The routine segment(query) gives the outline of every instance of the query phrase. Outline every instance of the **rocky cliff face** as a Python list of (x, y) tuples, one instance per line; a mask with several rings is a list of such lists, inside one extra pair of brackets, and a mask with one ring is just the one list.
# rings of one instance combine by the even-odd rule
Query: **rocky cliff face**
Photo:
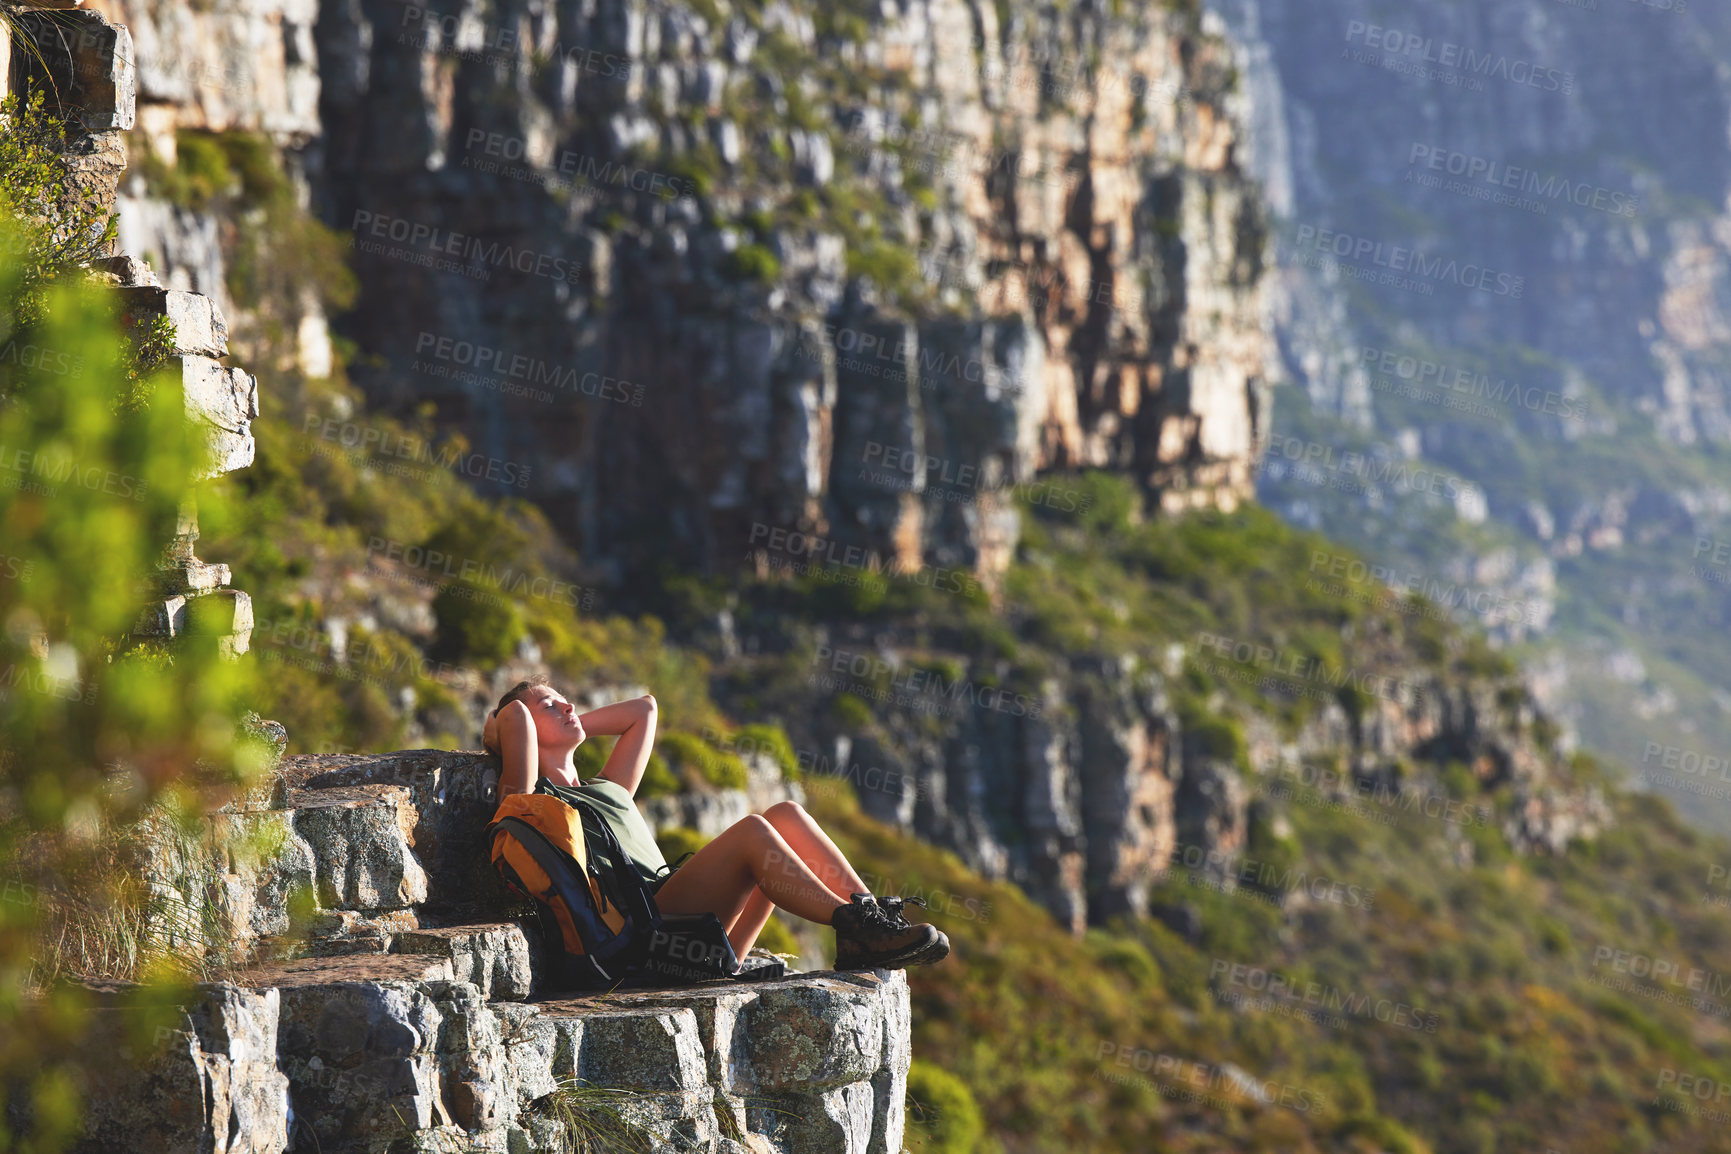
[[(1008, 694), (934, 717), (933, 694), (913, 695), (908, 706), (883, 703), (865, 736), (834, 731), (817, 705), (796, 715), (819, 720), (789, 727), (817, 770), (851, 781), (866, 811), (957, 853), (973, 870), (1018, 884), (1076, 932), (1121, 914), (1167, 913), (1151, 907), (1149, 888), (1178, 868), (1219, 872), (1230, 889), (1230, 863), (1245, 854), (1258, 792), (1309, 805), (1351, 809), (1367, 819), (1462, 831), (1492, 818), (1453, 801), (1434, 775), (1444, 765), (1458, 762), (1489, 787), (1508, 785), (1516, 802), (1500, 831), (1523, 852), (1561, 852), (1573, 838), (1594, 838), (1610, 821), (1599, 789), (1580, 787), (1559, 771), (1557, 754), (1535, 740), (1534, 713), (1522, 694), (1485, 680), (1410, 673), (1392, 664), (1378, 674), (1388, 693), (1370, 696), (1356, 717), (1332, 700), (1296, 733), (1284, 737), (1270, 720), (1258, 717), (1246, 728), (1242, 761), (1209, 733), (1186, 730), (1167, 689), (1185, 656), (1174, 649), (1164, 669), (1133, 657), (1074, 662), (1036, 695)], [(872, 655), (905, 671), (897, 639), (879, 634)], [(1196, 657), (1232, 665), (1205, 647)]]
[[(1725, 415), (1727, 201), (1731, 163), (1724, 132), (1731, 100), (1721, 65), (1731, 33), (1723, 6), (1678, 3), (1420, 2), (1385, 12), (1345, 1), (1207, 0), (1233, 32), (1253, 109), (1240, 158), (1267, 188), (1282, 238), (1271, 288), (1284, 364), (1309, 401), (1279, 406), (1273, 437), (1302, 451), (1363, 452), (1411, 470), (1435, 468), (1480, 491), (1484, 501), (1408, 533), (1419, 499), (1344, 473), (1279, 467), (1264, 471), (1260, 497), (1290, 519), (1355, 543), (1398, 579), (1426, 583), (1498, 634), (1553, 646), (1544, 683), (1552, 707), (1592, 747), (1639, 766), (1647, 743), (1718, 749), (1729, 737), (1719, 691), (1731, 670), (1717, 649), (1693, 643), (1703, 622), (1722, 623), (1726, 610), (1723, 560), (1704, 563), (1727, 533), (1728, 498), (1714, 461), (1731, 430)], [(1396, 249), (1508, 277), (1485, 288), (1394, 267)], [(1723, 809), (1696, 796), (1686, 808), (1697, 816)]]
[[(990, 579), (1015, 541), (1013, 491), (1047, 468), (1091, 465), (1133, 470), (1175, 507), (1243, 500), (1266, 421), (1261, 209), (1236, 156), (1240, 107), (1226, 42), (1183, 10), (1040, 9), (949, 0), (878, 7), (611, 3), (591, 7), (223, 4), (208, 9), (132, 0), (115, 9), (139, 42), (140, 126), (165, 150), (176, 127), (263, 129), (284, 146), (325, 220), (352, 237), (362, 303), (340, 326), (366, 353), (359, 375), (375, 397), (404, 406), (429, 397), (487, 453), (528, 470), (533, 490), (591, 561), (620, 573), (662, 558), (703, 570), (800, 559), (766, 545), (777, 529), (872, 551), (886, 567), (961, 566)], [(134, 187), (126, 208), (135, 243), (202, 289), (217, 275), (209, 226)], [(316, 317), (302, 342), (320, 360)]]
[[(1170, 507), (1241, 499), (1267, 423), (1262, 211), (1241, 167), (1242, 125), (1267, 119), (1246, 105), (1238, 57), (1213, 20), (1155, 8), (1124, 14), (936, 3), (842, 12), (623, 4), (580, 10), (509, 6), (453, 12), (356, 4), (178, 13), (143, 3), (128, 11), (141, 43), (164, 45), (172, 20), (196, 22), (175, 67), (223, 90), (193, 95), (140, 49), (140, 89), (157, 139), (185, 126), (273, 130), (326, 219), (351, 234), (363, 290), (350, 330), (372, 356), (360, 371), (376, 396), (399, 403), (433, 396), (497, 458), (529, 464), (535, 489), (594, 561), (624, 574), (651, 557), (702, 570), (748, 559), (762, 573), (851, 551), (891, 566), (968, 568), (989, 578), (1007, 562), (1018, 530), (1010, 492), (1050, 467), (1092, 465), (1136, 471)], [(1537, 759), (1470, 688), (1439, 685), (1375, 723), (1332, 710), (1302, 743), (1256, 740), (1242, 765), (1183, 730), (1163, 688), (1173, 669), (1075, 667), (1043, 688), (1040, 715), (976, 709), (934, 727), (887, 710), (865, 735), (812, 726), (799, 740), (833, 767), (881, 771), (867, 808), (959, 853), (985, 875), (1015, 879), (1073, 927), (1148, 907), (1146, 893), (1184, 845), (1229, 854), (1248, 836), (1248, 774), (1298, 773), (1304, 755), (1345, 754), (1338, 789), (1394, 778), (1415, 750), (1448, 746), (1545, 796)], [(1596, 821), (1592, 804), (1536, 804), (1523, 840), (1545, 844)], [(152, 234), (197, 265), (191, 213)], [(1267, 163), (1278, 205), (1291, 203), (1286, 169)], [(133, 219), (155, 211), (140, 184)]]
[[(1714, 53), (1731, 31), (1721, 10), (1674, 3), (1561, 6), (1545, 3), (1420, 3), (1385, 21), (1346, 3), (1302, 4), (1286, 0), (1210, 0), (1239, 43), (1257, 113), (1246, 134), (1245, 161), (1269, 189), (1272, 210), (1286, 222), (1336, 228), (1392, 244), (1417, 241), (1437, 254), (1477, 260), (1525, 281), (1519, 290), (1384, 294), (1399, 316), (1422, 324), (1422, 338), (1443, 349), (1488, 351), (1496, 339), (1547, 352), (1559, 359), (1529, 383), (1603, 399), (1615, 410), (1652, 413), (1660, 433), (1679, 444), (1730, 438), (1714, 374), (1690, 359), (1723, 339), (1708, 287), (1722, 275), (1720, 220), (1731, 162), (1721, 138), (1729, 98)], [(1316, 399), (1366, 421), (1372, 416), (1370, 377), (1363, 364), (1330, 367), (1326, 355), (1379, 332), (1383, 323), (1362, 315), (1311, 346), (1287, 328), (1294, 370)], [(1327, 301), (1345, 288), (1311, 276), (1301, 294)], [(1595, 422), (1549, 421), (1580, 436)], [(1634, 74), (1648, 77), (1637, 91), (1618, 83)], [(1396, 205), (1412, 214), (1402, 229)]]

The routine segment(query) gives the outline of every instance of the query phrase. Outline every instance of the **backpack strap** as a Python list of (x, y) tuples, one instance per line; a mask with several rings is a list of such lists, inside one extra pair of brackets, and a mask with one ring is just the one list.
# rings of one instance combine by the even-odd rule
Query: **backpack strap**
[(689, 851), (672, 863), (664, 864), (657, 873), (655, 879), (650, 883), (652, 894), (658, 892), (659, 888), (682, 866), (695, 855), (695, 851)]
[(651, 890), (623, 848), (609, 825), (592, 806), (580, 801), (575, 807), (582, 817), (585, 838), (594, 850), (597, 844), (606, 858), (608, 868), (598, 871), (604, 890), (608, 890), (615, 905), (628, 920), (633, 920), (646, 929), (661, 919)]

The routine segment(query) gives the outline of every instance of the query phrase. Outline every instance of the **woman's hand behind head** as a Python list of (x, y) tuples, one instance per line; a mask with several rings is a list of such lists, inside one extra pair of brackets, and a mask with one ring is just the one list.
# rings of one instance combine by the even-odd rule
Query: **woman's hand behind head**
[(514, 726), (520, 722), (526, 722), (531, 733), (535, 731), (533, 717), (525, 703), (521, 701), (511, 701), (502, 709), (497, 709), (489, 716), (483, 731), (483, 745), (489, 752), (500, 753), (500, 733), (508, 718), (513, 720), (509, 723)]
[(500, 797), (532, 791), (538, 774), (536, 726), (528, 708), (522, 701), (512, 701), (496, 713), (492, 721), (495, 725), (495, 744), (503, 762), (500, 786)]

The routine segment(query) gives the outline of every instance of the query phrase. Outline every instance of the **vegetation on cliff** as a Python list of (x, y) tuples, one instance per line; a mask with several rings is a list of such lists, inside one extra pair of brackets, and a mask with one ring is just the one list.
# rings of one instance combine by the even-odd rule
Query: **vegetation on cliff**
[(107, 832), (136, 819), (154, 802), (169, 820), (198, 811), (198, 789), (232, 787), (260, 765), (260, 749), (235, 737), (249, 694), (246, 671), (220, 659), (219, 638), (195, 623), (174, 662), (149, 647), (126, 644), (204, 449), (187, 431), (179, 379), (162, 365), (158, 326), (127, 328), (113, 299), (82, 267), (113, 234), (108, 212), (81, 188), (65, 157), (66, 128), (28, 94), (0, 103), (0, 454), (0, 821), (0, 1096), (31, 1110), (48, 1148), (75, 1125), (76, 1078), (63, 1049), (76, 1035), (82, 992), (61, 988), (33, 1001), (22, 996), (60, 976), (158, 975), (175, 942), (139, 936), (138, 911), (151, 900), (137, 880), (114, 870)]
[[(916, 1057), (957, 1075), (986, 1119), (987, 1142), (971, 1149), (1486, 1152), (1500, 1150), (1638, 1151), (1731, 1149), (1710, 1101), (1731, 1076), (1720, 1034), (1727, 1010), (1722, 952), (1731, 932), (1724, 879), (1729, 846), (1690, 830), (1665, 803), (1627, 795), (1616, 802), (1616, 830), (1559, 856), (1514, 856), (1493, 830), (1474, 829), (1466, 856), (1444, 822), (1411, 817), (1391, 824), (1329, 804), (1305, 804), (1262, 795), (1250, 859), (1281, 856), (1284, 870), (1361, 888), (1366, 900), (1307, 900), (1304, 894), (1222, 893), (1198, 871), (1176, 869), (1162, 897), (1197, 909), (1199, 931), (1188, 939), (1157, 921), (1122, 921), (1074, 940), (1014, 887), (984, 882), (947, 855), (864, 816), (841, 795), (824, 795), (813, 808), (844, 850), (868, 870), (939, 899), (952, 912), (933, 915), (956, 946), (944, 965), (912, 971)], [(1677, 967), (1652, 980), (1654, 962)]]
[[(1512, 803), (1506, 783), (1487, 790), (1466, 767), (1442, 763), (1407, 767), (1440, 800), (1437, 818), (1315, 788), (1305, 777), (1258, 779), (1245, 862), (1257, 867), (1232, 893), (1181, 859), (1150, 898), (1162, 919), (1123, 921), (1074, 940), (1015, 888), (986, 882), (946, 854), (863, 817), (844, 791), (814, 789), (813, 808), (866, 870), (908, 892), (944, 896), (934, 917), (958, 944), (952, 962), (916, 974), (915, 1054), (941, 1072), (916, 1081), (935, 1100), (926, 1130), (935, 1149), (1144, 1149), (1151, 1131), (1184, 1149), (1495, 1150), (1498, 1136), (1569, 1149), (1718, 1148), (1678, 1079), (1731, 1079), (1712, 1040), (1714, 1017), (1670, 1003), (1671, 990), (1620, 973), (1635, 956), (1713, 974), (1712, 953), (1731, 935), (1731, 913), (1704, 894), (1727, 848), (1685, 830), (1660, 802), (1619, 799), (1613, 832), (1554, 857), (1512, 854), (1501, 830)], [(823, 621), (924, 638), (926, 663), (1032, 685), (1044, 666), (1087, 654), (1139, 653), (1154, 661), (1205, 632), (1288, 647), (1327, 667), (1425, 671), (1498, 685), (1512, 714), (1521, 706), (1520, 684), (1505, 659), (1419, 602), (1307, 577), (1318, 555), (1346, 556), (1321, 538), (1289, 530), (1260, 510), (1143, 522), (1123, 482), (1097, 475), (1074, 479), (1092, 495), (1085, 513), (1029, 509), (1021, 548), (999, 605), (890, 578), (856, 586), (827, 581), (672, 583), (658, 598), (665, 618), (560, 621), (591, 647), (562, 650), (534, 598), (517, 600), (530, 637), (546, 643), (574, 683), (639, 678), (698, 718), (772, 719), (805, 730), (812, 715), (862, 734), (883, 721), (861, 698), (853, 715), (804, 685), (809, 649), (721, 660), (667, 639), (700, 637), (715, 607), (730, 604), (740, 634), (796, 635)], [(262, 459), (249, 482), (269, 517), (222, 540), (261, 599), (286, 595), (343, 557), (363, 571), (369, 527), (391, 526), (394, 504), (445, 490), (442, 485), (405, 487), (353, 464), (307, 470), (296, 508), (272, 451), (295, 452), (290, 415), (261, 426)], [(1289, 733), (1331, 699), (1351, 706), (1351, 693), (1272, 697), (1189, 659), (1172, 682), (1188, 725), (1236, 754), (1258, 718)], [(389, 746), (403, 721), (384, 693), (375, 736), (337, 708), (308, 711), (321, 741), (357, 749)], [(367, 660), (355, 650), (279, 690), (284, 709), (313, 691), (341, 699), (339, 667)], [(957, 1082), (980, 1110), (984, 1143), (958, 1146), (939, 1110), (967, 1115)], [(720, 758), (689, 727), (668, 745), (667, 764), (692, 768)], [(512, 524), (506, 511), (451, 485), (449, 500), (481, 523)], [(419, 531), (396, 539), (431, 548), (446, 523), (417, 509)], [(530, 570), (545, 562), (507, 542), (486, 555)], [(639, 650), (606, 648), (606, 637), (655, 636), (654, 664)], [(302, 621), (354, 607), (303, 602)], [(1601, 780), (1590, 760), (1575, 760), (1576, 785)], [(1527, 730), (1541, 747), (1551, 735), (1535, 720)], [(669, 850), (701, 843), (669, 837)]]

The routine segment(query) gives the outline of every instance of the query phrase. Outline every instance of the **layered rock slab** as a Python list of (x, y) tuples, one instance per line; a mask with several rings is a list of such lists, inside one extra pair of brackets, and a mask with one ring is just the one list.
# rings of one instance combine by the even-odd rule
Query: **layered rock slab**
[[(110, 1064), (79, 1150), (176, 1150), (374, 1152), (432, 1148), (455, 1141), (464, 1149), (573, 1151), (569, 1115), (638, 1128), (655, 1150), (895, 1153), (900, 1150), (908, 1061), (909, 992), (901, 972), (825, 973), (760, 984), (711, 983), (689, 988), (580, 996), (521, 1003), (488, 1001), (477, 984), (451, 979), (452, 960), (417, 954), (310, 959), (257, 967), (228, 982), (200, 986), (173, 1026), (158, 1028), (154, 1044)], [(92, 1035), (96, 1046), (124, 1037), (123, 994), (109, 990)]]

